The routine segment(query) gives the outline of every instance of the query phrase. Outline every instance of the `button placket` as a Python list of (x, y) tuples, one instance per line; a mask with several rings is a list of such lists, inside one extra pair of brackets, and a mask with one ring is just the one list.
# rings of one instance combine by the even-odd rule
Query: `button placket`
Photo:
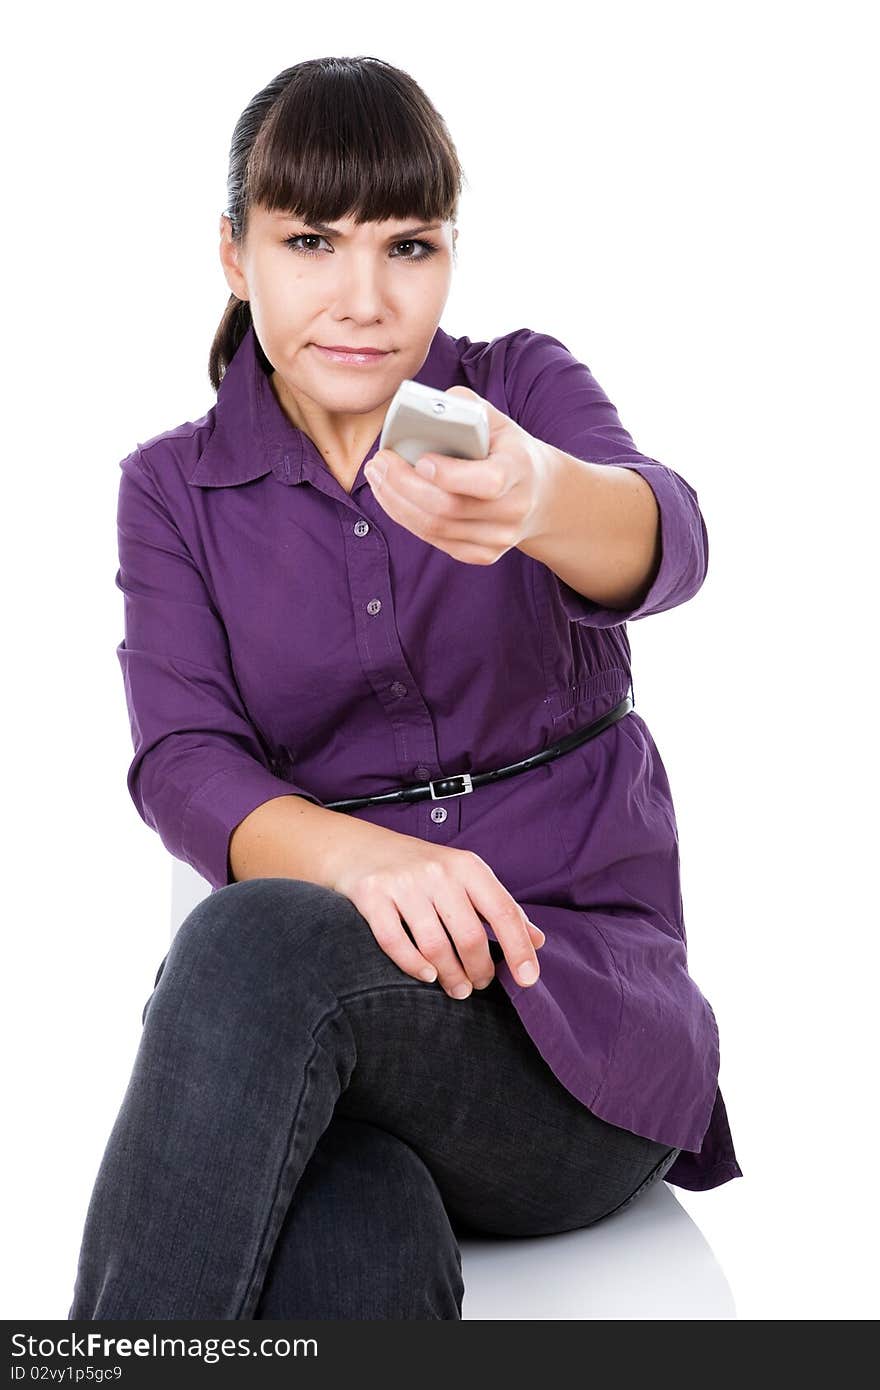
[(437, 751), (433, 720), (406, 660), (395, 621), (388, 548), (380, 525), (359, 513), (352, 523), (349, 512), (356, 509), (352, 498), (348, 495), (339, 503), (357, 645), (363, 671), (389, 720), (400, 769), (400, 784), (413, 780), (409, 770), (414, 762), (427, 768), (436, 765)]

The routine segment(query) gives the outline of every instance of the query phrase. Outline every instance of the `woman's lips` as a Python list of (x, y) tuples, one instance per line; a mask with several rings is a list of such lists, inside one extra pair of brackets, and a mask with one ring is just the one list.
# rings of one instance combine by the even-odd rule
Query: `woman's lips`
[(317, 344), (313, 344), (325, 359), (347, 365), (364, 365), (375, 364), (383, 361), (392, 353), (388, 352), (359, 353), (355, 352), (343, 352), (325, 348)]

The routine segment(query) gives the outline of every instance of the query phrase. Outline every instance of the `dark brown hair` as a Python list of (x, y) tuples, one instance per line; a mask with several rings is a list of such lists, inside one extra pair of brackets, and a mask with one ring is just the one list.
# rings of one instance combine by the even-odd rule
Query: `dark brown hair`
[[(391, 219), (455, 220), (464, 173), (445, 122), (418, 84), (405, 72), (375, 57), (312, 58), (284, 70), (254, 97), (238, 119), (230, 145), (226, 214), (231, 220), (233, 241), (240, 245), (247, 236), (249, 209), (257, 204), (267, 210), (288, 212), (308, 223), (351, 217), (358, 223)], [(250, 323), (250, 304), (231, 294), (209, 354), (209, 377), (215, 392)], [(258, 346), (265, 370), (272, 370)]]

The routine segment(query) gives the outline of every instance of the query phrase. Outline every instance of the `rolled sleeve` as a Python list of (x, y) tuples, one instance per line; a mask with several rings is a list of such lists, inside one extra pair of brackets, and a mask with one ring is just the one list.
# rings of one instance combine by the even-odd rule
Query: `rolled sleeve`
[(225, 627), (211, 601), (207, 586), (138, 450), (122, 460), (117, 517), (119, 560), (116, 583), (124, 595), (124, 638), (116, 649), (123, 676), (134, 750), (127, 776), (128, 790), (139, 814), (173, 856), (188, 863), (216, 890), (232, 882), (228, 843), (236, 826), (260, 804), (283, 795), (298, 795), (320, 805), (320, 800), (302, 786), (274, 774), (269, 765), (275, 760), (248, 716), (232, 670)]
[(606, 607), (580, 594), (549, 570), (555, 596), (570, 621), (597, 627), (615, 626), (673, 608), (692, 598), (703, 584), (708, 570), (709, 536), (695, 489), (670, 467), (638, 451), (610, 401), (586, 365), (580, 362), (557, 338), (525, 328), (510, 337), (505, 366), (505, 386), (510, 416), (534, 437), (587, 462), (632, 469), (650, 485), (659, 508), (661, 559), (652, 583), (639, 604), (626, 610)]

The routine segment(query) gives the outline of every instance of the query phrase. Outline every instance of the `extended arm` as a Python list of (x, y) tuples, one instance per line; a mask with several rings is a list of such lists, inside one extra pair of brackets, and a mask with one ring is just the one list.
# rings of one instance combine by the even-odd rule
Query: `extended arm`
[(578, 593), (609, 609), (633, 609), (639, 607), (657, 577), (661, 556), (660, 512), (652, 487), (634, 471), (612, 465), (587, 462), (547, 444), (546, 502), (537, 533), (520, 543), (519, 549), (541, 562)]

